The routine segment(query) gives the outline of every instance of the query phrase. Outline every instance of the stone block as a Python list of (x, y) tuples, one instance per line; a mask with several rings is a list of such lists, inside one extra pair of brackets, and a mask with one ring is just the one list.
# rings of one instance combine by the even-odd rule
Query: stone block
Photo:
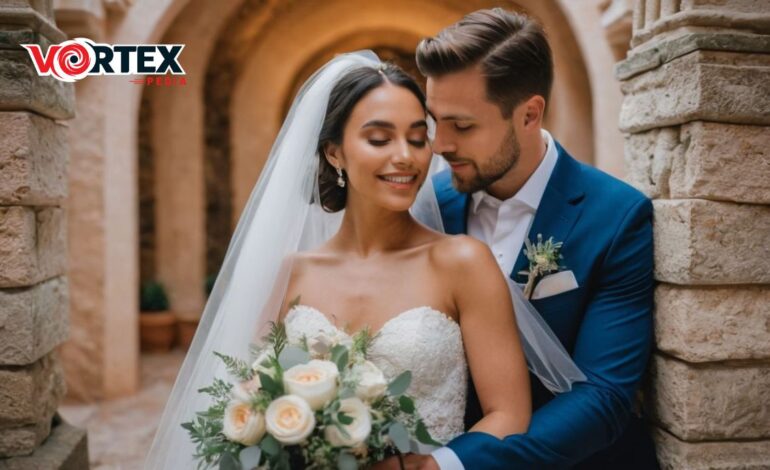
[(63, 277), (58, 277), (30, 288), (24, 289), (0, 290), (0, 366), (13, 365), (25, 365), (33, 363), (67, 339), (68, 327), (68, 309), (69, 305), (67, 279)]
[(656, 355), (653, 359), (651, 374), (652, 386), (649, 405), (656, 420), (667, 430), (680, 439), (688, 441), (742, 439), (770, 439), (770, 364), (758, 362), (751, 364), (689, 364), (672, 358)]
[(770, 461), (770, 440), (748, 441), (729, 441), (692, 443), (683, 441), (663, 430), (658, 429), (653, 434), (659, 463), (662, 470), (710, 470), (714, 469), (725, 470), (768, 470)]
[(654, 200), (654, 213), (655, 274), (657, 280), (677, 284), (700, 285), (735, 284), (770, 284), (770, 244), (766, 241), (770, 230), (770, 206), (740, 204), (699, 200)]
[(770, 290), (766, 286), (721, 288), (717, 287), (691, 287), (661, 284), (656, 287), (655, 336), (658, 349), (688, 362), (701, 362), (735, 360), (770, 359)]
[(89, 464), (87, 438), (86, 431), (75, 427), (63, 422), (54, 425), (50, 435), (31, 455), (13, 458), (0, 461), (0, 470), (48, 470), (52, 469), (63, 470), (88, 470)]
[(67, 258), (66, 229), (66, 215), (62, 209), (55, 207), (47, 207), (36, 210), (30, 207), (20, 206), (0, 206), (0, 288), (30, 286), (65, 273)]
[(0, 113), (0, 127), (3, 131), (0, 137), (0, 205), (57, 205), (67, 198), (67, 129), (54, 121), (29, 113)]
[(65, 391), (63, 375), (54, 352), (31, 365), (24, 367), (17, 367), (0, 369), (0, 428), (18, 427), (37, 424), (51, 419)]
[(732, 52), (696, 50), (654, 69), (636, 76), (622, 83), (621, 88), (625, 96), (621, 107), (620, 126), (622, 131), (635, 133), (659, 127), (674, 126), (698, 120), (739, 124), (770, 125), (770, 54), (749, 54)]
[(68, 83), (57, 80), (50, 76), (41, 77), (37, 73), (27, 51), (23, 50), (0, 50), (0, 111), (32, 111), (53, 119), (65, 120), (74, 117), (74, 88), (72, 83)]
[(652, 198), (693, 198), (764, 204), (770, 204), (770, 135), (764, 126), (733, 125), (698, 121), (681, 126), (656, 129), (626, 136), (626, 162), (629, 168), (628, 177), (629, 182)]

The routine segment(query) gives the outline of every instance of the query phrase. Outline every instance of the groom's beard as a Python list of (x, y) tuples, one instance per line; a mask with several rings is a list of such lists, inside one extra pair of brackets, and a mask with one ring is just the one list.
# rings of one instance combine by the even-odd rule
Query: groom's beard
[(501, 178), (517, 164), (520, 154), (520, 147), (513, 128), (510, 128), (508, 133), (495, 153), (482, 166), (473, 160), (460, 157), (453, 153), (445, 153), (441, 155), (450, 163), (468, 163), (474, 170), (473, 175), (461, 177), (453, 171), (452, 176), (453, 185), (460, 192), (471, 193), (483, 190)]

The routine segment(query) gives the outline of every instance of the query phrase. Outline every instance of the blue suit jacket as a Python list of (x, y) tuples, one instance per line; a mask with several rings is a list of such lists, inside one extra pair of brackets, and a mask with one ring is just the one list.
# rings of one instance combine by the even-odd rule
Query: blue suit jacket
[[(596, 463), (585, 468), (599, 468), (609, 464), (616, 468), (627, 468), (628, 450), (611, 449), (614, 441), (624, 441), (621, 446), (634, 449), (635, 468), (651, 468), (647, 465), (639, 466), (639, 452), (647, 454), (642, 459), (654, 466), (654, 453), (646, 433), (636, 430), (629, 432), (635, 395), (647, 365), (652, 345), (653, 271), (652, 206), (648, 198), (628, 185), (594, 168), (576, 161), (557, 142), (558, 158), (527, 238), (534, 240), (538, 234), (563, 242), (561, 264), (575, 274), (579, 288), (532, 302), (587, 377), (588, 382), (576, 384), (570, 392), (554, 396), (532, 376), (533, 417), (527, 434), (510, 435), (502, 440), (484, 433), (472, 432), (460, 436), (448, 444), (468, 469), (517, 469), (570, 468), (592, 456)], [(460, 193), (451, 185), (451, 173), (447, 171), (435, 175), (434, 183), (446, 233), (454, 234), (466, 233), (469, 195)], [(465, 423), (470, 426), (482, 417), (471, 383)], [(518, 282), (526, 282), (519, 272), (529, 267), (522, 249), (510, 276)]]

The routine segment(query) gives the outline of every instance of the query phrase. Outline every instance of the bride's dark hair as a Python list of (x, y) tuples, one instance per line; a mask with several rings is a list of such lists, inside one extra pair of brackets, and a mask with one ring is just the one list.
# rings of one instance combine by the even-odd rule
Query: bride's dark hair
[(396, 86), (402, 87), (413, 93), (425, 110), (425, 96), (417, 82), (397, 65), (385, 63), (378, 67), (364, 67), (355, 69), (341, 77), (331, 92), (325, 117), (320, 133), (318, 146), (319, 164), (318, 181), (321, 205), (326, 212), (337, 212), (345, 208), (347, 193), (347, 185), (344, 189), (337, 184), (338, 175), (336, 170), (328, 161), (325, 156), (325, 147), (327, 143), (341, 144), (343, 139), (343, 131), (355, 105), (372, 90), (388, 82)]

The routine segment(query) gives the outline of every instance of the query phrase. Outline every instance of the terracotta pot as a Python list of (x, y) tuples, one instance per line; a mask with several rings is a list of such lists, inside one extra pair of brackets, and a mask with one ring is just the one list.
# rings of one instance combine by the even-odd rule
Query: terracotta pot
[(174, 343), (176, 336), (176, 318), (173, 313), (165, 310), (160, 312), (140, 312), (140, 338), (142, 351), (151, 352), (166, 352), (170, 351)]
[(199, 323), (199, 318), (194, 316), (186, 316), (182, 315), (177, 317), (177, 344), (186, 351), (188, 349), (193, 339)]

